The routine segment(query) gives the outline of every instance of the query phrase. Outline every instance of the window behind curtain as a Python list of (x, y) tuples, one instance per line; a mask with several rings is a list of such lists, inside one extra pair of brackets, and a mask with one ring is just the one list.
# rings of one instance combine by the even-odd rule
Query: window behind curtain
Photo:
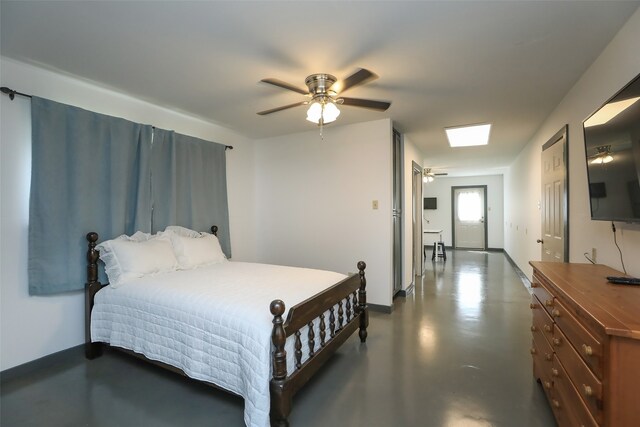
[[(203, 140), (97, 113), (40, 98), (32, 97), (32, 168), (29, 219), (29, 251), (28, 260), (29, 292), (33, 295), (51, 294), (83, 289), (86, 278), (86, 234), (91, 231), (98, 232), (101, 241), (138, 231), (151, 232), (162, 230), (168, 225), (180, 225), (204, 232), (214, 225), (219, 226), (218, 238), (227, 257), (231, 257), (227, 195), (225, 146)], [(102, 271), (100, 281), (106, 282)]]
[(32, 164), (29, 221), (29, 251), (28, 260), (29, 292), (33, 295), (49, 294), (82, 289), (86, 280), (86, 232), (97, 231), (103, 240), (138, 231), (151, 232), (150, 157), (152, 127), (58, 103), (33, 96), (31, 103), (32, 113)]
[(152, 155), (153, 231), (161, 231), (168, 225), (179, 225), (198, 231), (208, 231), (213, 224), (219, 227), (218, 236), (222, 249), (227, 256), (231, 258), (226, 172), (225, 146), (196, 138), (160, 129), (155, 129)]

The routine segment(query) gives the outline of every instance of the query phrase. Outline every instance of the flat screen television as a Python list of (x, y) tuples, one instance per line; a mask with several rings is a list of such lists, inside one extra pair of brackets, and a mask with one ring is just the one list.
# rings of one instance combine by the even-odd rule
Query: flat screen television
[(592, 220), (599, 220), (629, 222), (640, 222), (640, 74), (583, 122), (591, 214)]
[(437, 209), (437, 198), (435, 197), (425, 197), (424, 200), (424, 209), (434, 210)]

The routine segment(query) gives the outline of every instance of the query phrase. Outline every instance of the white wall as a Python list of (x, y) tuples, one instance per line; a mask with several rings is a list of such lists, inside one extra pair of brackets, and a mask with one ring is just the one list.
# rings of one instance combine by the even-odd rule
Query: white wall
[[(27, 241), (31, 151), (31, 124), (29, 100), (18, 96), (13, 102), (3, 94), (0, 98), (1, 141), (0, 148), (0, 213), (0, 324), (0, 371), (82, 343), (84, 339), (84, 300), (81, 292), (42, 297), (28, 296), (27, 271)], [(227, 154), (231, 241), (234, 259), (251, 261), (255, 259), (254, 244), (254, 213), (253, 142), (223, 127), (140, 101), (93, 84), (0, 57), (2, 84), (16, 90), (102, 113), (121, 117), (131, 120), (234, 146)]]
[[(488, 236), (487, 247), (493, 249), (502, 249), (504, 244), (504, 235), (503, 218), (504, 212), (503, 193), (503, 175), (485, 175), (487, 176), (455, 177), (437, 176), (433, 182), (423, 185), (424, 197), (437, 197), (437, 210), (423, 210), (424, 229), (443, 229), (442, 235), (446, 246), (453, 246), (452, 235), (452, 203), (451, 188), (454, 186), (487, 185), (487, 214), (486, 223)], [(425, 240), (425, 244), (433, 244)]]
[[(403, 278), (402, 289), (407, 289), (414, 281), (412, 266), (413, 262), (413, 248), (412, 205), (413, 181), (413, 162), (417, 163), (423, 169), (423, 163), (424, 155), (412, 142), (410, 137), (404, 136), (404, 194), (403, 217), (404, 222), (403, 239)], [(422, 204), (421, 200), (417, 202)]]
[[(591, 221), (590, 216), (582, 122), (587, 117), (636, 76), (640, 71), (640, 56), (638, 52), (640, 37), (640, 9), (630, 19), (554, 110), (509, 169), (505, 176), (505, 249), (523, 271), (531, 276), (532, 270), (527, 262), (540, 259), (540, 247), (535, 241), (540, 235), (540, 214), (538, 206), (540, 197), (540, 158), (542, 145), (565, 124), (569, 124), (569, 212), (570, 234), (569, 250), (571, 262), (587, 262), (582, 254), (596, 248), (597, 262), (622, 270), (618, 252), (614, 245), (610, 223), (605, 221)], [(618, 242), (623, 253), (628, 273), (640, 277), (640, 225), (618, 224)]]
[[(392, 127), (389, 118), (371, 122), (324, 128), (324, 141), (317, 130), (255, 141), (257, 233), (256, 237), (258, 256), (261, 262), (325, 269), (343, 273), (356, 272), (357, 261), (364, 260), (367, 264), (368, 303), (391, 306), (392, 223), (391, 214), (392, 190)], [(372, 200), (377, 200), (380, 206), (377, 210), (372, 209)]]

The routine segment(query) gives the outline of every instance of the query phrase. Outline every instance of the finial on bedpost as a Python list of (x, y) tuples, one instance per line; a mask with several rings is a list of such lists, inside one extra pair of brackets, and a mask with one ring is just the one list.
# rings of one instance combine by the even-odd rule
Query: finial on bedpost
[(285, 311), (285, 303), (281, 300), (275, 300), (271, 302), (270, 307), (271, 314), (274, 316), (273, 321), (272, 342), (275, 348), (273, 355), (273, 380), (284, 380), (287, 374), (285, 345), (286, 335), (283, 325), (284, 322), (282, 316)]
[(211, 231), (213, 235), (217, 236), (218, 226), (214, 225), (211, 227)]
[(359, 271), (360, 281), (360, 285), (358, 293), (358, 304), (360, 320), (359, 335), (360, 339), (362, 343), (366, 342), (367, 335), (368, 319), (368, 312), (366, 294), (366, 280), (365, 275), (366, 263), (363, 261), (359, 261), (357, 265)]

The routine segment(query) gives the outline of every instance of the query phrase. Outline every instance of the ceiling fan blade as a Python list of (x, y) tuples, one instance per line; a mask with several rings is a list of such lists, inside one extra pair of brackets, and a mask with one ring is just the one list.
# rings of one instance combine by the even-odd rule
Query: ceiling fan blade
[(283, 106), (263, 111), (256, 113), (259, 115), (265, 115), (269, 114), (283, 110), (307, 104), (307, 102), (306, 101), (302, 101), (296, 103)]
[(298, 87), (286, 82), (281, 81), (283, 80), (273, 79), (262, 79), (261, 82), (280, 87), (284, 89), (293, 90), (291, 91), (297, 92), (303, 95), (309, 95), (309, 91), (306, 89), (301, 89)]
[(308, 95), (309, 93), (310, 92), (306, 89), (302, 89), (286, 82), (273, 78), (266, 78), (261, 80), (261, 82), (267, 83), (278, 87), (293, 91), (299, 93), (303, 95)]
[(433, 173), (433, 175), (438, 176), (445, 176), (449, 174), (447, 173)]
[(351, 88), (368, 82), (374, 80), (378, 78), (378, 76), (370, 71), (365, 69), (360, 69), (354, 73), (346, 78), (335, 83), (334, 83), (330, 89), (335, 91), (336, 93), (340, 93), (345, 91)]
[(361, 107), (375, 110), (380, 111), (386, 111), (390, 107), (391, 103), (389, 102), (373, 100), (354, 98), (341, 97), (342, 101), (343, 99), (342, 105)]

